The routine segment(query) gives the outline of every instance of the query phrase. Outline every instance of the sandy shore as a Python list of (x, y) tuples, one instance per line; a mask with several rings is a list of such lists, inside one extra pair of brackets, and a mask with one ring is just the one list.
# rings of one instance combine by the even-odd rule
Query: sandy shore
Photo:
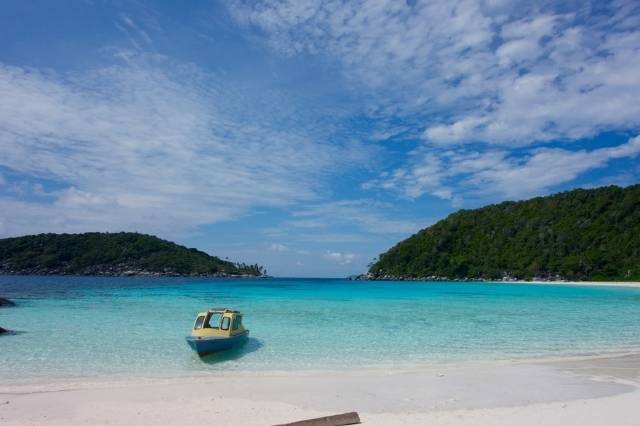
[(288, 373), (176, 379), (162, 379), (91, 383), (0, 385), (0, 424), (15, 425), (124, 424), (201, 425), (269, 425), (349, 411), (358, 411), (364, 425), (608, 425), (637, 425), (640, 421), (640, 355), (626, 355), (596, 358), (517, 362), (498, 362), (432, 367), (408, 371), (386, 370), (366, 370), (343, 372)]
[(607, 282), (593, 281), (527, 281), (517, 280), (513, 281), (509, 280), (503, 281), (499, 280), (493, 281), (488, 280), (486, 281), (440, 281), (418, 280), (405, 280), (403, 282), (408, 283), (412, 282), (419, 283), (430, 283), (439, 284), (443, 282), (454, 282), (480, 284), (484, 283), (491, 284), (514, 284), (555, 285), (584, 286), (616, 287), (623, 287), (640, 288), (640, 282), (630, 281), (611, 281)]
[(583, 281), (497, 281), (497, 283), (516, 284), (528, 284), (551, 285), (564, 285), (587, 286), (617, 287), (625, 287), (640, 288), (640, 282), (630, 282), (626, 281), (618, 282), (605, 282)]

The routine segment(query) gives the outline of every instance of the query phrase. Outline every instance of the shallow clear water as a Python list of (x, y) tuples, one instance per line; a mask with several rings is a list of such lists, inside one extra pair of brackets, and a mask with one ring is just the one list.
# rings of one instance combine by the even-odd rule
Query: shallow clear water
[[(0, 337), (0, 379), (9, 380), (132, 376), (177, 376), (228, 371), (254, 371), (328, 369), (390, 365), (397, 366), (456, 361), (572, 355), (640, 349), (640, 289), (615, 287), (550, 286), (513, 284), (457, 283), (358, 282), (328, 279), (217, 280), (195, 279), (52, 277), (0, 277), (0, 295), (16, 300), (18, 307), (0, 309), (0, 325), (19, 333)], [(228, 306), (243, 311), (252, 338), (239, 350), (200, 359), (191, 352), (183, 339), (189, 332), (197, 311), (211, 306)]]

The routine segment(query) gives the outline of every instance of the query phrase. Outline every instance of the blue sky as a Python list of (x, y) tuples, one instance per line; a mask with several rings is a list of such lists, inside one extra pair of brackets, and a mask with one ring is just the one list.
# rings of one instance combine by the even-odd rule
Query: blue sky
[(434, 1), (143, 1), (49, 1), (7, 0), (0, 4), (0, 237), (43, 232), (136, 231), (155, 234), (229, 259), (266, 265), (270, 273), (281, 276), (343, 276), (364, 271), (371, 259), (403, 238), (461, 208), (472, 208), (509, 199), (522, 199), (578, 187), (636, 184), (640, 179), (640, 4), (636, 2), (456, 0)]

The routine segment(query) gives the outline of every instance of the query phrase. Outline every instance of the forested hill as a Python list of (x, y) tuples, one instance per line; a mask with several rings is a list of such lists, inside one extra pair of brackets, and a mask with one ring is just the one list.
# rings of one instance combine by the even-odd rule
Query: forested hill
[(51, 275), (67, 274), (82, 275), (192, 275), (215, 276), (243, 275), (260, 276), (265, 272), (260, 266), (231, 263), (193, 248), (189, 248), (149, 235), (122, 232), (117, 233), (49, 234), (43, 234), (4, 239), (0, 239), (0, 274), (18, 274)]
[(368, 276), (372, 278), (427, 278), (431, 277), (500, 279), (505, 276), (521, 279), (543, 278), (577, 280), (640, 280), (640, 184), (623, 188), (613, 186), (591, 189), (579, 189), (518, 202), (506, 202), (474, 210), (461, 210), (401, 242), (382, 255), (370, 268)]

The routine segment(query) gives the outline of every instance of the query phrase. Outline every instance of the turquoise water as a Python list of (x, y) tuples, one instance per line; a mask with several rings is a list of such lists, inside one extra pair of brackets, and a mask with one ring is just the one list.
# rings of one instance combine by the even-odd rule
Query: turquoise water
[[(258, 371), (335, 369), (357, 367), (396, 366), (460, 361), (592, 354), (640, 349), (640, 289), (616, 287), (544, 286), (515, 284), (457, 283), (357, 282), (327, 279), (216, 280), (196, 279), (49, 277), (0, 277), (0, 295), (14, 299), (20, 306), (0, 310), (0, 325), (19, 332), (13, 335), (0, 337), (0, 380), (61, 379), (130, 376), (187, 376), (226, 371)], [(251, 331), (251, 340), (239, 350), (200, 359), (191, 352), (184, 340), (192, 325), (196, 312), (211, 306), (228, 306), (244, 311), (246, 325)]]

